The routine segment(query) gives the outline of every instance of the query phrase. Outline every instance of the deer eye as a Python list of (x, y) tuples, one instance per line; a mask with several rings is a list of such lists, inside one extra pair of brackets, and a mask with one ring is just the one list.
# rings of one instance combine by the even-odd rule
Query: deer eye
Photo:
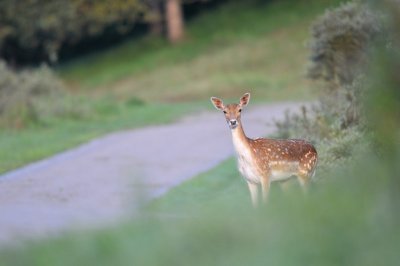
[(240, 112), (243, 110), (241, 109), (237, 110)]
[(226, 114), (227, 114), (227, 111), (224, 110), (223, 113)]

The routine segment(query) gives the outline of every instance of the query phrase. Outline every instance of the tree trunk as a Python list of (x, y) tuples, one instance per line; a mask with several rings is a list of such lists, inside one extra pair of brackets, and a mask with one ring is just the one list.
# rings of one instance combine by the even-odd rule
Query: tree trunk
[(163, 32), (163, 16), (162, 11), (161, 4), (159, 0), (151, 0), (153, 1), (149, 1), (150, 9), (149, 21), (150, 27), (150, 33), (154, 36), (162, 36)]
[(167, 36), (169, 41), (174, 44), (179, 42), (183, 40), (184, 34), (184, 23), (183, 19), (182, 12), (181, 0), (166, 0), (166, 5), (165, 10), (166, 14), (167, 32)]

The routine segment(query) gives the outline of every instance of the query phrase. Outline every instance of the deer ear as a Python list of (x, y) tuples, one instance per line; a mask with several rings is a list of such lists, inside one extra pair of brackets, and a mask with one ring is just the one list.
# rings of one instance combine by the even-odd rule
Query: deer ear
[(222, 100), (216, 97), (211, 97), (211, 101), (215, 107), (216, 108), (219, 110), (223, 110), (224, 109), (224, 105)]
[(240, 104), (243, 108), (244, 107), (249, 103), (250, 97), (250, 93), (245, 93), (240, 99)]

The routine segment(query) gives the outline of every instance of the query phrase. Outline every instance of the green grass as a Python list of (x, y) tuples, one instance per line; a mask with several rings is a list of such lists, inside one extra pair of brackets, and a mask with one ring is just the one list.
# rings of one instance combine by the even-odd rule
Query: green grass
[[(149, 206), (149, 210), (158, 213), (166, 212), (171, 214), (179, 210), (191, 210), (189, 209), (202, 210), (206, 209), (210, 206), (233, 201), (241, 202), (240, 207), (249, 206), (250, 202), (250, 198), (248, 194), (246, 182), (240, 176), (240, 175), (236, 169), (236, 163), (234, 159), (230, 158), (213, 169), (202, 174), (172, 189), (164, 196), (156, 200)], [(231, 207), (237, 208), (237, 205)]]
[[(236, 164), (236, 159), (230, 158), (212, 169), (195, 177), (172, 189), (164, 196), (152, 202), (149, 206), (148, 211), (156, 213), (167, 213), (169, 214), (184, 211), (196, 210), (197, 211), (210, 209), (210, 206), (215, 206), (223, 205), (225, 209), (233, 212), (237, 209), (245, 209), (251, 207), (250, 195), (248, 191), (247, 184), (238, 171)], [(281, 197), (283, 191), (277, 182), (272, 186), (270, 196), (272, 199)], [(297, 193), (302, 191), (296, 180), (294, 179), (289, 182), (287, 188), (291, 189)], [(231, 204), (232, 201), (236, 204)]]

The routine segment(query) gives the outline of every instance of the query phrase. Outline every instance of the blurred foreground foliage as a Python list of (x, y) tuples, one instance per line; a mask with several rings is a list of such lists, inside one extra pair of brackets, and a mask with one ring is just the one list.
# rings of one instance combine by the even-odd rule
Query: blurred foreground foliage
[[(220, 265), (232, 266), (239, 265), (366, 265), (397, 265), (399, 229), (393, 222), (390, 211), (387, 207), (388, 199), (384, 189), (386, 183), (370, 179), (372, 174), (382, 173), (383, 168), (369, 167), (357, 170), (337, 171), (342, 177), (305, 197), (298, 193), (293, 193), (272, 197), (268, 207), (258, 210), (252, 210), (250, 203), (246, 206), (246, 198), (232, 197), (232, 201), (215, 201), (204, 209), (175, 209), (179, 214), (164, 216), (149, 216), (115, 228), (93, 233), (76, 234), (43, 243), (33, 243), (28, 247), (0, 252), (0, 256), (4, 265), (80, 265)], [(347, 174), (360, 174), (346, 181)], [(365, 174), (372, 169), (371, 175)]]
[(400, 202), (400, 182), (398, 175), (400, 168), (400, 87), (400, 75), (399, 77), (400, 64), (400, 2), (395, 0), (384, 0), (382, 5), (376, 0), (376, 7), (382, 7), (385, 12), (389, 14), (386, 21), (391, 32), (390, 43), (382, 41), (378, 44), (380, 48), (375, 51), (375, 60), (371, 67), (371, 78), (367, 79), (370, 81), (366, 95), (366, 108), (364, 108), (367, 118), (367, 126), (374, 132), (373, 139), (379, 148), (381, 163), (390, 169), (388, 186), (389, 188), (394, 214), (398, 222), (400, 217), (398, 210)]

